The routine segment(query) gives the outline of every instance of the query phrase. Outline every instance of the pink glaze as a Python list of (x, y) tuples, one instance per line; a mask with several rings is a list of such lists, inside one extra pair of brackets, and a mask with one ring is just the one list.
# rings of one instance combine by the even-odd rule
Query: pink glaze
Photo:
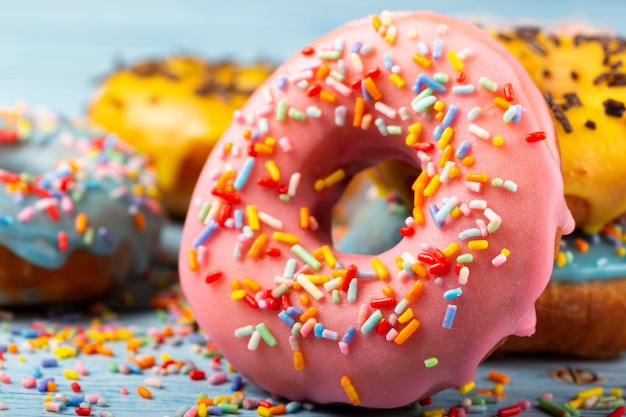
[[(369, 407), (397, 407), (450, 387), (457, 387), (474, 381), (476, 365), (507, 335), (531, 335), (536, 327), (534, 303), (551, 277), (556, 229), (570, 233), (574, 223), (564, 201), (559, 158), (551, 117), (539, 91), (513, 57), (492, 38), (470, 24), (429, 12), (382, 13), (382, 27), (377, 34), (371, 17), (347, 24), (319, 39), (288, 60), (250, 99), (237, 121), (230, 126), (208, 160), (194, 192), (181, 242), (180, 269), (182, 284), (198, 322), (242, 375), (270, 392), (295, 400), (308, 400), (320, 403), (351, 403)], [(338, 263), (322, 256), (319, 248), (332, 245), (330, 237), (330, 209), (351, 175), (382, 160), (402, 160), (435, 174), (444, 171), (438, 164), (442, 151), (437, 145), (425, 154), (435, 163), (428, 166), (405, 141), (411, 124), (422, 123), (421, 143), (433, 143), (437, 110), (414, 111), (410, 104), (416, 95), (411, 88), (418, 72), (449, 74), (444, 92), (434, 92), (445, 103), (444, 114), (454, 104), (459, 109), (450, 126), (455, 130), (450, 142), (455, 152), (467, 140), (475, 162), (467, 168), (452, 153), (451, 160), (460, 173), (441, 184), (415, 213), (424, 213), (425, 222), (408, 227), (415, 233), (375, 258), (387, 270), (373, 268), (372, 257), (331, 251)], [(352, 127), (356, 97), (363, 97), (362, 89), (349, 87), (376, 67), (381, 73), (373, 80), (382, 97), (365, 102), (366, 113), (373, 115), (371, 124)], [(334, 290), (321, 283), (309, 284), (317, 290), (302, 290), (298, 273), (315, 274), (323, 281), (348, 274), (357, 267), (356, 291)], [(514, 103), (524, 107), (521, 121), (504, 123), (505, 110), (493, 104), (508, 82), (513, 87)], [(308, 266), (293, 249), (294, 243), (274, 234), (277, 230), (297, 237), (298, 245), (321, 260)], [(259, 230), (252, 230), (245, 210), (249, 205), (279, 221), (260, 222)], [(440, 212), (453, 197), (459, 200), (439, 228), (428, 211), (431, 206)], [(462, 58), (466, 80), (459, 82), (447, 54), (453, 48)], [(343, 168), (346, 178), (317, 192), (316, 182)], [(468, 191), (465, 178), (468, 173), (486, 174), (488, 180), (476, 191)], [(384, 66), (386, 53), (406, 85), (400, 87), (388, 79), (391, 71)], [(420, 51), (421, 45), (427, 45), (428, 69), (414, 62), (412, 56)], [(318, 77), (322, 65), (341, 73), (333, 83)], [(307, 229), (300, 227), (300, 208), (307, 207), (313, 220)], [(452, 86), (471, 83), (476, 88), (472, 94), (454, 94)], [(449, 305), (456, 306), (456, 315), (448, 329), (442, 324)], [(470, 122), (488, 131), (489, 139), (480, 139), (470, 132)], [(460, 232), (481, 227), (485, 236), (461, 239)], [(495, 93), (478, 84), (483, 75), (499, 85)], [(419, 281), (424, 291), (405, 305), (403, 301)], [(272, 176), (279, 177), (276, 187), (258, 185), (257, 180)], [(399, 314), (411, 309), (415, 317), (402, 323), (393, 319)], [(532, 132), (545, 132), (546, 139), (530, 142), (524, 138)], [(343, 105), (347, 114), (344, 126), (337, 126), (335, 118)], [(350, 54), (358, 41), (363, 71)], [(484, 200), (489, 210), (465, 207), (473, 200)], [(287, 195), (287, 186), (295, 173), (301, 174), (299, 182)], [(472, 239), (487, 241), (486, 249), (470, 249)], [(483, 111), (471, 122), (467, 114), (477, 105)], [(443, 265), (433, 267), (425, 254), (438, 256)], [(285, 273), (290, 258), (296, 261), (296, 274)], [(501, 219), (500, 228), (484, 227), (494, 220), (492, 212)], [(392, 113), (402, 107), (408, 109), (408, 120)], [(349, 342), (341, 343), (351, 326), (357, 331)], [(403, 343), (396, 335), (418, 327)], [(459, 260), (464, 260), (470, 274), (457, 272)], [(243, 167), (246, 160), (253, 165), (246, 182)], [(394, 291), (389, 300), (381, 300), (385, 286)], [(439, 40), (442, 46), (441, 57), (432, 56)], [(399, 268), (396, 259), (404, 254), (406, 269)], [(491, 140), (499, 134), (505, 143), (497, 147)], [(382, 123), (388, 133), (397, 126), (401, 134), (382, 134)], [(314, 84), (334, 96), (319, 95)], [(283, 120), (280, 108), (293, 109)], [(302, 122), (294, 111), (309, 113)], [(294, 356), (303, 358), (302, 366), (295, 366)], [(333, 60), (315, 56), (336, 54)]]

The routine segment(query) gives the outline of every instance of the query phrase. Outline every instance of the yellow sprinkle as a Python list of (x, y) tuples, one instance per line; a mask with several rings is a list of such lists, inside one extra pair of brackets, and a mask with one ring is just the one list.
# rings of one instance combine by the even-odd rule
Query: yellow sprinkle
[(353, 405), (357, 406), (360, 404), (360, 400), (357, 392), (355, 388), (350, 380), (348, 376), (343, 376), (340, 381), (341, 385), (346, 393), (346, 394)]
[(251, 246), (248, 252), (248, 257), (252, 259), (258, 258), (263, 252), (268, 241), (268, 235), (265, 233), (261, 233), (254, 241)]
[(427, 68), (431, 65), (431, 61), (426, 57), (420, 54), (415, 53), (417, 54), (412, 55), (412, 60), (417, 64), (425, 68)]
[(450, 216), (453, 218), (457, 218), (461, 216), (462, 212), (461, 212), (459, 207), (457, 206), (455, 206), (450, 213)]
[(205, 403), (201, 403), (199, 404), (198, 405), (198, 409), (197, 413), (198, 417), (206, 417), (208, 414), (207, 404)]
[(43, 396), (44, 403), (52, 401), (53, 398), (51, 394), (50, 394)]
[(324, 184), (326, 188), (330, 187), (345, 178), (346, 175), (344, 170), (342, 169), (338, 169), (326, 177), (324, 179)]
[(280, 179), (280, 172), (276, 164), (273, 160), (268, 160), (270, 161), (266, 161), (265, 166), (266, 169), (270, 175), (271, 178), (275, 181), (279, 181)]
[(229, 297), (233, 300), (240, 300), (244, 298), (246, 294), (246, 291), (242, 289), (240, 289), (231, 292), (231, 297)]
[(445, 103), (441, 100), (437, 100), (433, 106), (434, 110), (438, 111), (439, 112), (443, 111), (443, 110), (445, 107)]
[(379, 17), (377, 16), (373, 16), (372, 19), (372, 24), (374, 28), (375, 31), (378, 32), (382, 26), (382, 23)]
[(493, 103), (498, 107), (504, 110), (507, 110), (511, 105), (512, 104), (505, 99), (499, 96), (497, 96), (493, 99)]
[(382, 98), (382, 94), (379, 90), (374, 82), (371, 77), (366, 77), (363, 81), (363, 85), (367, 91), (374, 100), (378, 100)]
[(272, 415), (271, 411), (268, 407), (262, 406), (258, 406), (256, 409), (257, 414), (262, 417), (271, 417)]
[(420, 263), (415, 263), (411, 265), (411, 267), (412, 271), (416, 273), (418, 276), (422, 278), (426, 277), (426, 276), (428, 272), (425, 266)]
[(509, 250), (506, 248), (502, 248), (500, 252), (502, 254), (508, 257), (510, 254), (510, 250)]
[(449, 177), (451, 178), (455, 178), (462, 174), (461, 173), (458, 167), (458, 166), (455, 165), (449, 172)]
[(578, 398), (574, 398), (566, 403), (575, 409), (580, 409), (584, 402), (584, 399)]
[(235, 291), (243, 288), (240, 281), (238, 280), (233, 280), (232, 282), (231, 280), (230, 287), (231, 291)]
[(564, 252), (560, 251), (557, 254), (555, 261), (557, 267), (562, 267), (566, 265), (567, 261), (567, 256)]
[(498, 135), (496, 135), (492, 140), (493, 145), (499, 147), (504, 145), (504, 139), (502, 136)]
[(330, 92), (322, 90), (319, 95), (319, 96), (321, 100), (332, 104), (336, 102), (337, 98), (338, 97), (334, 94)]
[(610, 395), (617, 398), (621, 398), (623, 394), (623, 389), (618, 387), (614, 387), (610, 389), (609, 394)]
[(436, 192), (439, 187), (440, 183), (440, 176), (439, 174), (435, 174), (424, 190), (423, 195), (427, 197), (432, 195)]
[(306, 306), (310, 304), (310, 299), (307, 294), (304, 294), (304, 293), (299, 296), (299, 300), (302, 305)]
[(466, 394), (473, 390), (475, 387), (475, 383), (476, 382), (472, 381), (468, 383), (460, 386), (456, 389), (462, 394)]
[(274, 231), (272, 237), (275, 241), (292, 245), (298, 243), (299, 241), (299, 237), (295, 235), (289, 233), (277, 231)]
[(260, 284), (256, 282), (256, 281), (250, 278), (245, 278), (241, 281), (243, 285), (248, 288), (255, 293), (259, 291), (261, 288)]
[(389, 76), (389, 79), (396, 87), (401, 88), (405, 86), (406, 84), (404, 80), (400, 75), (393, 73)]
[(473, 240), (468, 242), (468, 248), (471, 250), (483, 250), (488, 248), (488, 241), (483, 239), (479, 239), (477, 240)]
[(323, 245), (320, 249), (320, 251), (325, 263), (331, 268), (334, 268), (337, 263), (337, 261), (331, 249), (328, 245)]
[(449, 50), (446, 55), (449, 61), (456, 72), (462, 72), (464, 68), (463, 62), (462, 61), (458, 56), (455, 51), (456, 50)]
[(300, 370), (304, 369), (304, 360), (302, 352), (298, 351), (293, 353), (293, 357), (294, 367), (296, 370)]
[(502, 394), (504, 391), (504, 384), (500, 383), (496, 383), (493, 388), (492, 391), (497, 394)]
[(377, 258), (373, 258), (371, 262), (375, 272), (380, 279), (385, 280), (389, 279), (389, 272), (384, 264)]
[(188, 266), (191, 271), (196, 271), (200, 268), (199, 267), (197, 260), (197, 254), (196, 249), (192, 248), (189, 248), (187, 252)]
[(413, 134), (409, 133), (406, 137), (405, 140), (405, 144), (408, 146), (412, 146), (416, 143), (417, 143), (418, 138)]
[(624, 257), (626, 254), (626, 248), (622, 246), (621, 246), (616, 249), (616, 254), (621, 257)]
[(421, 416), (424, 417), (443, 417), (445, 414), (445, 409), (441, 408), (437, 408), (435, 409), (426, 409), (421, 411)]
[(449, 145), (446, 145), (440, 157), (438, 164), (439, 168), (443, 168), (445, 166), (446, 162), (451, 160), (454, 154), (454, 149), (452, 145), (448, 144)]
[(417, 319), (413, 318), (396, 336), (394, 339), (394, 342), (399, 345), (403, 344), (409, 337), (415, 333), (419, 327), (420, 323)]
[(79, 375), (78, 371), (70, 369), (65, 369), (63, 372), (63, 376), (68, 379), (74, 380), (78, 380), (79, 379)]
[(323, 179), (319, 179), (315, 181), (314, 186), (314, 190), (318, 192), (322, 191), (325, 187), (325, 183)]
[(600, 386), (596, 386), (598, 387), (595, 387), (580, 391), (576, 394), (576, 398), (583, 399), (583, 400), (592, 397), (600, 397), (603, 393), (603, 388)]
[(245, 209), (246, 214), (247, 218), (248, 224), (251, 230), (256, 231), (260, 229), (260, 223), (256, 206), (252, 205), (248, 205)]
[(446, 257), (450, 257), (456, 253), (460, 250), (460, 246), (456, 242), (452, 242), (446, 247), (442, 250), (442, 252)]
[(390, 25), (386, 31), (384, 39), (387, 44), (392, 45), (395, 41), (397, 37), (397, 27), (394, 25)]
[(420, 135), (422, 131), (422, 127), (421, 123), (417, 122), (410, 125), (409, 125), (408, 129), (409, 133), (414, 135), (419, 138)]
[(264, 143), (269, 146), (275, 146), (276, 142), (277, 142), (275, 138), (269, 136), (265, 138)]
[(443, 131), (437, 144), (440, 149), (444, 149), (449, 143), (452, 138), (454, 133), (454, 129), (452, 127), (448, 126)]
[(312, 283), (316, 285), (320, 285), (325, 283), (329, 281), (330, 279), (328, 275), (320, 274), (305, 274), (305, 275)]
[(398, 322), (402, 324), (406, 323), (410, 320), (414, 318), (414, 314), (412, 309), (411, 308), (407, 308), (398, 318)]

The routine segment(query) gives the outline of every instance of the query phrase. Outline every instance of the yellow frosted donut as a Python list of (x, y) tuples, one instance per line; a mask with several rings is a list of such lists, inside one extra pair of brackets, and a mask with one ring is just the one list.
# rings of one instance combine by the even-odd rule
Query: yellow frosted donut
[(251, 92), (270, 75), (271, 66), (262, 63), (242, 66), (229, 62), (210, 63), (197, 57), (182, 55), (164, 59), (144, 61), (115, 71), (104, 79), (94, 96), (88, 110), (90, 120), (108, 131), (114, 132), (152, 158), (158, 175), (158, 184), (162, 191), (166, 208), (177, 218), (185, 215), (194, 183), (210, 150), (232, 119), (233, 112), (243, 104)]

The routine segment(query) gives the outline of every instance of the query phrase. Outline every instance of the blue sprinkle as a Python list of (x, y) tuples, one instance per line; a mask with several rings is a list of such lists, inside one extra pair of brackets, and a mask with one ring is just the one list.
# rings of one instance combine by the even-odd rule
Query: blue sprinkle
[(451, 328), (456, 314), (457, 309), (456, 305), (449, 304), (451, 305), (448, 305), (445, 313), (442, 325), (442, 327), (446, 329), (450, 329)]
[(43, 358), (41, 362), (41, 367), (46, 368), (56, 367), (58, 366), (58, 362), (56, 358)]
[(377, 275), (375, 271), (371, 270), (363, 270), (359, 269), (357, 273), (357, 278), (377, 278)]
[(443, 298), (446, 300), (450, 300), (458, 297), (462, 295), (462, 289), (457, 287), (458, 288), (451, 289), (444, 292)]
[(386, 69), (391, 69), (391, 68), (393, 65), (391, 54), (387, 53), (385, 53), (384, 56), (384, 65)]
[(278, 317), (288, 326), (290, 327), (294, 325), (295, 323), (295, 319), (289, 315), (287, 311), (286, 310), (282, 310), (282, 311), (278, 313)]
[(231, 383), (231, 388), (230, 386), (231, 391), (238, 391), (242, 389), (243, 385), (243, 379), (241, 375), (235, 375), (232, 380)]
[(353, 53), (357, 53), (357, 55), (360, 51), (362, 46), (362, 43), (360, 42), (355, 42), (352, 46), (350, 52)]
[(354, 326), (350, 326), (346, 332), (343, 336), (341, 341), (345, 343), (349, 343), (352, 339), (354, 336), (356, 332), (356, 328)]
[(417, 77), (421, 82), (434, 90), (442, 93), (446, 91), (446, 87), (442, 84), (437, 81), (433, 78), (424, 73), (420, 73)]
[(67, 405), (72, 406), (77, 406), (81, 404), (85, 399), (85, 395), (80, 393), (71, 396), (67, 398)]
[(314, 334), (317, 338), (321, 338), (323, 334), (324, 327), (323, 324), (318, 322), (314, 326)]
[(100, 237), (108, 246), (113, 247), (114, 247), (114, 240), (110, 234), (109, 233), (106, 227), (100, 227), (97, 232)]
[(41, 380), (38, 382), (36, 387), (39, 392), (46, 392), (48, 388), (48, 384), (49, 382), (53, 382), (56, 380), (52, 377), (50, 377)]
[(440, 228), (443, 226), (443, 221), (438, 221), (436, 215), (439, 210), (436, 204), (430, 204), (428, 208), (430, 214), (437, 227)]
[(517, 104), (515, 105), (514, 105), (516, 109), (516, 113), (513, 117), (512, 120), (514, 123), (518, 123), (521, 119), (523, 110), (523, 108), (521, 105)]
[(35, 366), (31, 371), (31, 376), (35, 377), (36, 378), (40, 378), (42, 375), (41, 371), (39, 367)]
[(442, 53), (443, 45), (442, 41), (437, 39), (433, 43), (433, 49), (432, 56), (434, 59), (438, 59), (440, 58)]
[(404, 271), (411, 276), (415, 276), (415, 272), (413, 271), (411, 262), (408, 260), (403, 260), (402, 266)]
[(458, 111), (458, 106), (451, 104), (448, 109), (442, 120), (442, 125), (444, 128), (450, 126), (452, 123)]
[(208, 225), (204, 228), (196, 238), (192, 244), (193, 249), (198, 247), (204, 242), (216, 231), (218, 227), (218, 223), (216, 221), (212, 220), (211, 220)]
[(235, 224), (235, 228), (240, 230), (243, 226), (243, 210), (241, 209), (235, 209), (233, 213), (233, 216)]
[(278, 81), (278, 89), (280, 90), (284, 90), (287, 84), (287, 77), (285, 76), (281, 76)]
[(455, 153), (455, 158), (460, 159), (464, 158), (467, 154), (471, 146), (470, 142), (466, 140), (463, 140), (457, 149)]
[(288, 403), (287, 403), (285, 407), (285, 410), (287, 414), (295, 413), (301, 410), (302, 408), (302, 402), (292, 401)]
[(212, 415), (219, 416), (223, 415), (223, 410), (218, 406), (214, 406), (216, 405), (207, 407), (207, 411), (209, 415)]
[(240, 190), (247, 182), (256, 159), (255, 157), (249, 156), (244, 162), (234, 181), (233, 185), (236, 190)]
[(365, 83), (361, 83), (361, 87), (363, 98), (366, 101), (372, 101), (373, 99), (372, 97), (365, 87)]
[(28, 339), (34, 339), (38, 337), (39, 333), (37, 330), (28, 328), (23, 328), (20, 330), (20, 334), (23, 338)]
[(290, 306), (285, 310), (289, 315), (293, 316), (296, 315), (298, 316), (302, 314), (303, 312), (301, 309), (295, 306)]
[(438, 140), (440, 139), (443, 132), (443, 128), (442, 125), (438, 125), (436, 126), (435, 126), (432, 133), (433, 139)]

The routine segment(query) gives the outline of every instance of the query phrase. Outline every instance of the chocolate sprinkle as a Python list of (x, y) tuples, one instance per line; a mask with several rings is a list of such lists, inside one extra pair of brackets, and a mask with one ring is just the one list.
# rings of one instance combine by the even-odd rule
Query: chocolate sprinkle
[(595, 122), (591, 120), (587, 120), (584, 125), (586, 127), (592, 130), (595, 130), (596, 128), (596, 124)]
[(626, 109), (626, 105), (623, 102), (611, 99), (608, 99), (603, 102), (605, 112), (608, 116), (621, 117)]

